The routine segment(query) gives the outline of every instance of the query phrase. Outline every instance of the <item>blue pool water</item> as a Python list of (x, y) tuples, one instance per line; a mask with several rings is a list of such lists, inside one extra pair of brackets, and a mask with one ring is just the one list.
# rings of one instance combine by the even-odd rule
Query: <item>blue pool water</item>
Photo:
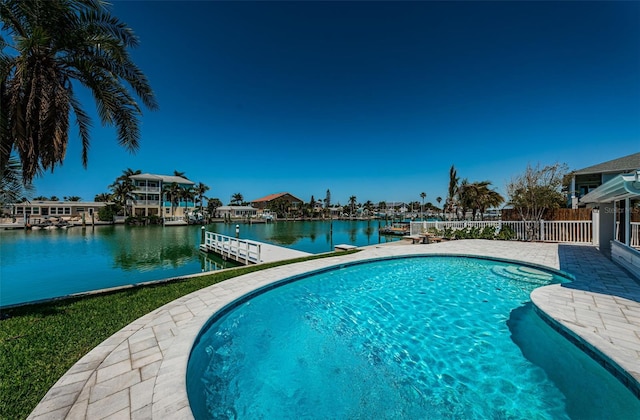
[(563, 277), (523, 265), (484, 259), (453, 257), (415, 257), (377, 261), (337, 268), (287, 282), (235, 303), (214, 317), (200, 335), (190, 357), (187, 375), (187, 389), (192, 410), (196, 419), (219, 418), (449, 419), (522, 418), (533, 419), (593, 418), (640, 419), (640, 401), (613, 376), (542, 321), (533, 309), (528, 295), (535, 287), (567, 280)]

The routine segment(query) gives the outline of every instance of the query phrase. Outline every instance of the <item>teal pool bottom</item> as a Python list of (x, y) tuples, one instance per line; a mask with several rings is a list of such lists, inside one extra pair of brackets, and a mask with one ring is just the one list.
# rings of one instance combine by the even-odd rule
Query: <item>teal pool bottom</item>
[(538, 418), (599, 418), (640, 419), (640, 401), (605, 369), (546, 324), (534, 311), (528, 295), (536, 287), (568, 280), (558, 275), (529, 266), (485, 259), (453, 257), (412, 257), (377, 261), (336, 268), (277, 285), (234, 303), (211, 319), (192, 350), (187, 373), (187, 389), (194, 418)]

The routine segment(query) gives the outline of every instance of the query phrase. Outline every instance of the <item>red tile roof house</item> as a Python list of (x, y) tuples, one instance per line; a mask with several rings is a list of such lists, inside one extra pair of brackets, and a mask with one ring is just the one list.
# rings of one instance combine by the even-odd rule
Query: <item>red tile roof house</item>
[(256, 208), (259, 209), (259, 213), (263, 212), (266, 209), (270, 209), (273, 214), (275, 209), (271, 209), (270, 207), (276, 200), (283, 200), (289, 203), (288, 210), (289, 212), (294, 211), (301, 209), (304, 202), (291, 194), (286, 192), (272, 194), (252, 201), (251, 200), (251, 205)]

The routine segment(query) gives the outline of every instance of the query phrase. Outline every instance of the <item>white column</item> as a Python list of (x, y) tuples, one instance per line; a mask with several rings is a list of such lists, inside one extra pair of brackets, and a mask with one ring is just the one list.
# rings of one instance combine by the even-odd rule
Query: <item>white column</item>
[(625, 244), (630, 247), (631, 229), (631, 215), (630, 198), (626, 198), (625, 201)]

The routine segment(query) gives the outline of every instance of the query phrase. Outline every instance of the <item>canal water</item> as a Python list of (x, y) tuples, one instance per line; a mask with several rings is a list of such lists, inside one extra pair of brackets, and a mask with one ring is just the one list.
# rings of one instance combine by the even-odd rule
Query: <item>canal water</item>
[[(16, 230), (0, 231), (0, 307), (10, 306), (95, 290), (131, 285), (230, 267), (232, 263), (199, 251), (201, 226), (160, 226), (132, 227), (120, 225), (85, 227), (51, 230)], [(255, 240), (316, 254), (331, 251), (336, 244), (348, 244), (363, 246), (392, 241), (399, 238), (378, 235), (379, 221), (336, 221), (292, 222), (281, 221), (276, 223), (238, 224), (240, 238)], [(207, 230), (235, 237), (236, 224), (217, 223), (205, 226)]]

